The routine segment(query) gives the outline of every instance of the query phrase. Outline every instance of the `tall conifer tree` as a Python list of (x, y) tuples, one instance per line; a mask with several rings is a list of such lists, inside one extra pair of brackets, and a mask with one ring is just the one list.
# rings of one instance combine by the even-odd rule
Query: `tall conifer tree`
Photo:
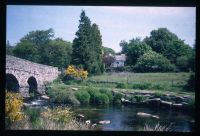
[(102, 55), (102, 41), (100, 32), (97, 25), (95, 24), (91, 25), (91, 22), (89, 18), (85, 15), (85, 11), (82, 11), (80, 17), (79, 23), (78, 30), (76, 33), (76, 37), (73, 42), (72, 60), (72, 64), (79, 66), (81, 66), (85, 69), (88, 70), (89, 73), (94, 74), (99, 74), (103, 72)]

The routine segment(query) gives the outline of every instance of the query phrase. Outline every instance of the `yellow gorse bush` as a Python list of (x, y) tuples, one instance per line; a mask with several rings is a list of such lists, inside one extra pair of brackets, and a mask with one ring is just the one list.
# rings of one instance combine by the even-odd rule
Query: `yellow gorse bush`
[(68, 67), (66, 71), (66, 75), (67, 75), (77, 78), (86, 79), (88, 75), (88, 72), (83, 70), (81, 67), (81, 69), (77, 69), (75, 66), (72, 65), (68, 66)]
[(23, 105), (23, 98), (19, 93), (7, 92), (6, 90), (5, 106), (5, 118), (8, 119), (9, 122), (13, 122), (23, 119), (24, 115), (21, 111), (21, 109)]
[(53, 109), (48, 109), (48, 110), (41, 113), (43, 117), (53, 121), (65, 123), (67, 123), (71, 121), (73, 113), (71, 112), (69, 108), (57, 107)]

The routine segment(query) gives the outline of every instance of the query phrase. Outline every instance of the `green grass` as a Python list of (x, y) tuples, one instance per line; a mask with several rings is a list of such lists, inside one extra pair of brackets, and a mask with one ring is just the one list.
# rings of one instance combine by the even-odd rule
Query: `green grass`
[(89, 77), (90, 80), (94, 80), (99, 81), (103, 80), (106, 81), (114, 81), (118, 82), (127, 83), (128, 80), (128, 83), (138, 83), (143, 82), (155, 84), (161, 83), (159, 84), (163, 84), (162, 83), (171, 85), (173, 79), (174, 83), (181, 82), (185, 82), (189, 79), (190, 75), (190, 73), (186, 73), (182, 72), (184, 73), (126, 73), (122, 74), (118, 73), (109, 74), (107, 73), (104, 74), (99, 76), (95, 76)]
[[(159, 90), (178, 91), (184, 91), (183, 88), (187, 82), (187, 81), (189, 78), (191, 73), (182, 72), (180, 73), (116, 73), (110, 74), (106, 73), (102, 75), (98, 76), (93, 76), (88, 78), (90, 79), (87, 80), (100, 81), (108, 81), (117, 82), (125, 84), (127, 84), (126, 87), (127, 88), (131, 89), (133, 86), (133, 89), (141, 89), (140, 86), (142, 86), (146, 84), (151, 84), (151, 86), (142, 88), (142, 89), (155, 90)], [(102, 86), (111, 87), (115, 86), (112, 84), (108, 85), (108, 83), (103, 83)], [(101, 87), (101, 83), (95, 83), (96, 86)]]

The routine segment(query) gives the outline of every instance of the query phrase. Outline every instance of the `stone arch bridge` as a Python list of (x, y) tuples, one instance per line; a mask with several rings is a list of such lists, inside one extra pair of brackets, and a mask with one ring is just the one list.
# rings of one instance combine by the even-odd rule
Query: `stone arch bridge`
[(6, 55), (6, 89), (9, 91), (18, 91), (25, 97), (29, 96), (30, 93), (35, 93), (44, 94), (45, 88), (45, 84), (52, 81), (57, 78), (60, 73), (60, 70), (59, 72), (57, 67), (55, 67), (49, 66), (36, 63), (26, 60), (12, 56), (8, 55)]

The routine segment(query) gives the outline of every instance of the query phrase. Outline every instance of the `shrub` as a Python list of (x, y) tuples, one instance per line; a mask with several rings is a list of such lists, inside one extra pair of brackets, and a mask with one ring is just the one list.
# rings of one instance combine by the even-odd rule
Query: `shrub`
[(77, 97), (75, 97), (73, 92), (70, 88), (63, 84), (56, 84), (52, 85), (52, 87), (47, 89), (47, 93), (50, 97), (52, 102), (55, 103), (60, 103), (69, 104), (76, 105), (81, 103), (75, 98)]
[(96, 97), (100, 94), (99, 90), (95, 89), (96, 88), (88, 87), (90, 88), (86, 88), (86, 89), (90, 95), (90, 103), (94, 103), (92, 104), (98, 103), (96, 101)]
[(109, 99), (107, 95), (105, 94), (98, 94), (96, 97), (96, 104), (109, 104)]
[(181, 56), (177, 58), (176, 59), (176, 66), (182, 71), (189, 71), (190, 66), (189, 61), (189, 56), (184, 55), (186, 56)]
[(112, 102), (113, 100), (113, 96), (111, 91), (106, 89), (100, 89), (99, 92), (103, 94), (106, 94), (108, 97), (109, 98), (109, 102)]
[(24, 113), (28, 116), (31, 123), (36, 123), (38, 120), (40, 116), (41, 110), (38, 108), (28, 108), (30, 107), (24, 109)]
[(22, 120), (24, 116), (24, 115), (21, 111), (23, 104), (23, 98), (19, 93), (7, 92), (6, 90), (5, 105), (5, 115), (6, 123), (6, 127), (9, 127), (11, 123), (15, 122), (16, 121)]
[(118, 83), (116, 87), (117, 88), (123, 88), (121, 89), (126, 88), (126, 84), (124, 83)]
[(173, 71), (175, 68), (175, 66), (166, 58), (164, 56), (153, 51), (150, 51), (144, 54), (138, 59), (136, 64), (135, 66), (135, 70), (139, 72), (160, 72)]
[(156, 97), (160, 97), (164, 95), (160, 92), (155, 92), (154, 95)]
[(68, 123), (72, 120), (73, 116), (73, 114), (70, 110), (69, 108), (63, 107), (55, 107), (57, 108), (49, 109), (46, 111), (41, 113), (43, 117), (56, 122), (61, 123)]
[(121, 102), (122, 94), (118, 93), (116, 93), (113, 98), (113, 103), (116, 104), (121, 104)]
[(138, 102), (136, 103), (146, 102), (147, 101), (147, 97), (140, 95), (135, 95), (131, 98), (131, 102)]
[(132, 88), (135, 89), (139, 89), (143, 90), (146, 89), (150, 89), (151, 87), (151, 83), (141, 83), (137, 84), (134, 84)]
[(75, 66), (71, 65), (70, 64), (66, 70), (66, 75), (72, 78), (72, 79), (76, 78), (80, 79), (78, 78), (82, 79), (86, 79), (88, 75), (88, 72), (83, 70), (82, 68), (76, 68)]
[(78, 90), (80, 91), (76, 91), (75, 94), (76, 98), (78, 99), (80, 103), (84, 104), (88, 104), (90, 101), (90, 95), (87, 91), (83, 90)]

